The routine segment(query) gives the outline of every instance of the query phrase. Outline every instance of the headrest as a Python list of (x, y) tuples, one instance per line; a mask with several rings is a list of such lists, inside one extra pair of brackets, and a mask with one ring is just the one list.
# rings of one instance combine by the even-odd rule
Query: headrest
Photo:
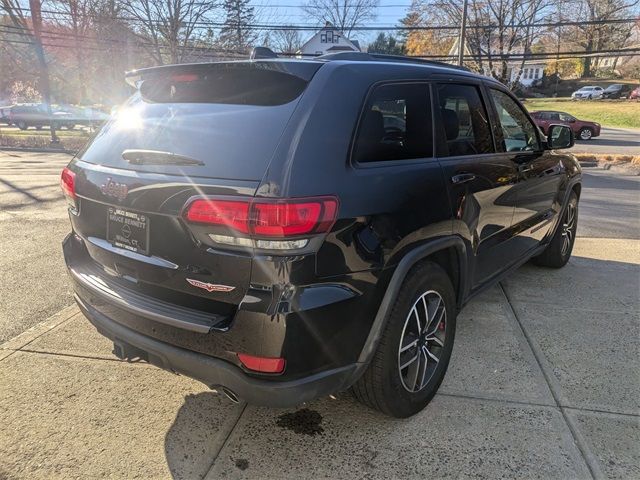
[(441, 110), (447, 141), (454, 140), (458, 137), (459, 131), (459, 121), (457, 113), (453, 110), (445, 108), (442, 108)]

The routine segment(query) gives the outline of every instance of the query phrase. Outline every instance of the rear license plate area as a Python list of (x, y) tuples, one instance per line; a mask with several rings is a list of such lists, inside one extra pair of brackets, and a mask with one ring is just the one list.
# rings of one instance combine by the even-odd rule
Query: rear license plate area
[(109, 207), (107, 221), (107, 239), (113, 246), (144, 255), (149, 255), (149, 219), (147, 215), (138, 213), (115, 207)]

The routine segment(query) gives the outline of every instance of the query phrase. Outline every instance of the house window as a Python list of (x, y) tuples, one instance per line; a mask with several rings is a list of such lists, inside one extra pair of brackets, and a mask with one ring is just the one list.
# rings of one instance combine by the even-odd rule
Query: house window
[(330, 43), (334, 44), (339, 43), (340, 34), (334, 31), (325, 31), (321, 33), (321, 43)]
[(529, 70), (530, 69), (526, 68), (525, 67), (523, 75), (523, 79), (526, 79), (529, 72)]

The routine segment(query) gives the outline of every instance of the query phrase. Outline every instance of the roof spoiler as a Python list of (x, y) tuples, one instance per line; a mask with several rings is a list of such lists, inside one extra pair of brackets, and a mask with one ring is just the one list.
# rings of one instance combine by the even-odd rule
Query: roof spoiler
[(277, 54), (267, 47), (261, 46), (257, 46), (252, 49), (249, 59), (272, 59), (279, 58)]

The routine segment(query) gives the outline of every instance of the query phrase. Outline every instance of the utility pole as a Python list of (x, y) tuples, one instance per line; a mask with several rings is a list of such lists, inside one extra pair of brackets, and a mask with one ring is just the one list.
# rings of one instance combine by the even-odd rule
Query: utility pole
[(464, 0), (463, 7), (462, 18), (459, 36), (458, 41), (458, 65), (463, 66), (464, 62), (464, 58), (465, 42), (466, 34), (467, 12), (468, 0)]
[(34, 38), (34, 45), (38, 61), (39, 73), (39, 89), (42, 95), (45, 104), (50, 126), (51, 142), (55, 144), (59, 143), (59, 139), (56, 134), (56, 130), (51, 107), (51, 99), (49, 77), (48, 68), (42, 43), (42, 34), (41, 0), (29, 0)]

